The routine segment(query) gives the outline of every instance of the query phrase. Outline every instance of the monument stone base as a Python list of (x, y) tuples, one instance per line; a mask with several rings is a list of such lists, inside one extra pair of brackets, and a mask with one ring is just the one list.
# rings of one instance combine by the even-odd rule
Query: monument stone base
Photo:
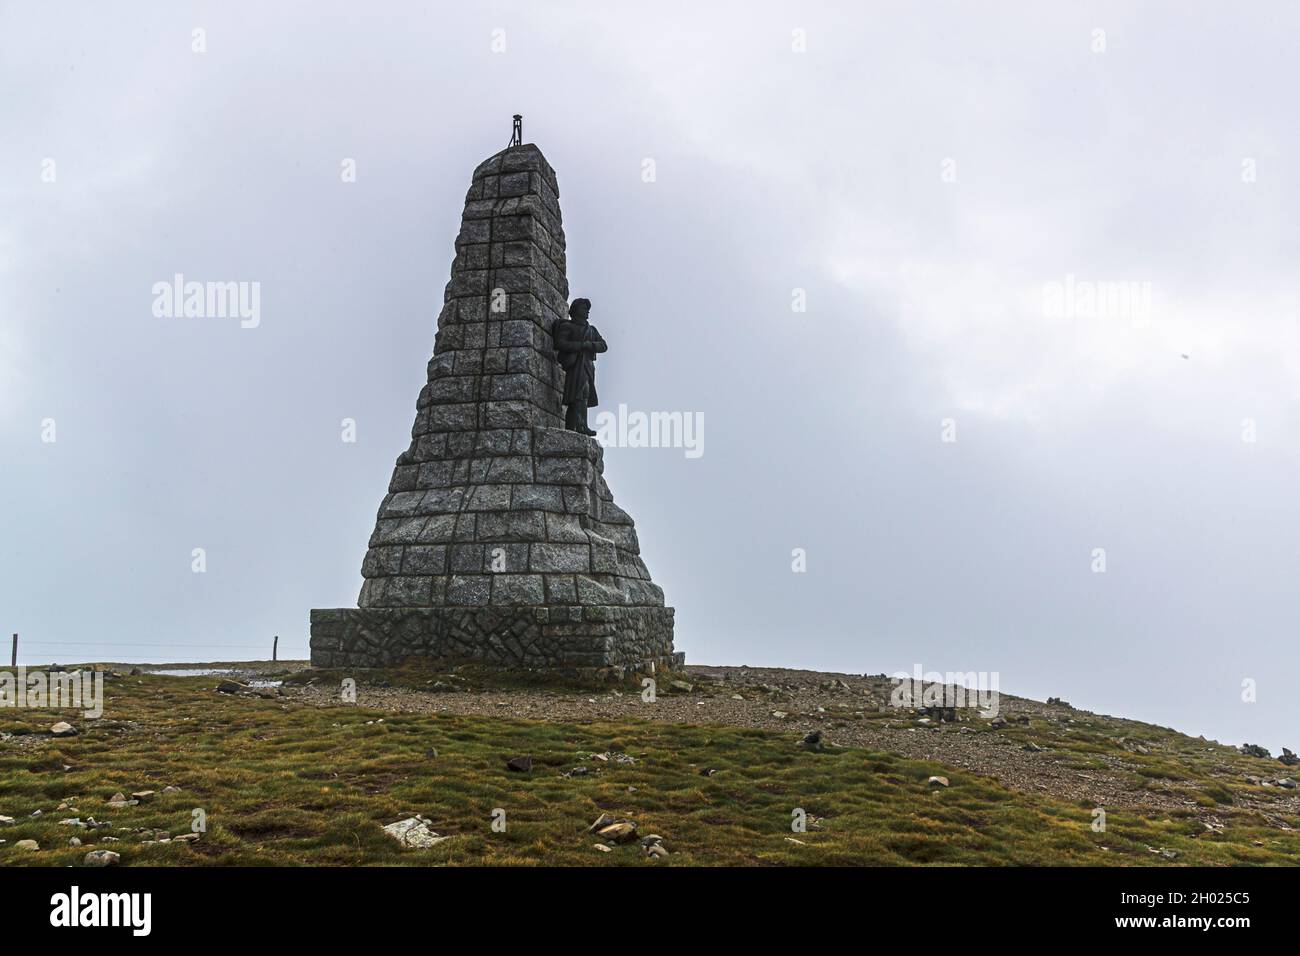
[(568, 606), (357, 608), (313, 609), (310, 614), (312, 666), (327, 668), (375, 668), (395, 665), (412, 656), (460, 662), (473, 661), (517, 670), (542, 670), (581, 676), (605, 675), (617, 677), (683, 665), (685, 654), (672, 652), (673, 607), (589, 605)]
[[(555, 329), (570, 322), (565, 244), (555, 172), (534, 144), (505, 149), (477, 166), (467, 196), (424, 385), (417, 400), (410, 445), (398, 457), (363, 560), (357, 608), (311, 610), (311, 664), (323, 668), (387, 668), (412, 657), (470, 662), (508, 669), (601, 673), (612, 677), (681, 663), (682, 655), (673, 653), (674, 614), (643, 560), (633, 518), (615, 502), (604, 476), (604, 449), (590, 435), (565, 426), (565, 375), (556, 352)], [(596, 398), (593, 379), (584, 393), (592, 405)]]

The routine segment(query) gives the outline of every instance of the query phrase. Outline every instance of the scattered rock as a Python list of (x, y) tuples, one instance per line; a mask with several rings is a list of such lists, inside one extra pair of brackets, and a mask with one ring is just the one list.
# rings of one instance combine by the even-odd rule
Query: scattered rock
[(123, 794), (119, 792), (112, 797), (108, 802), (108, 807), (116, 809), (120, 809), (134, 805), (139, 801), (134, 800), (130, 800)]
[(152, 799), (155, 795), (155, 791), (149, 790), (134, 792), (131, 796), (132, 800), (139, 802), (144, 802)]
[(648, 847), (653, 845), (663, 843), (663, 838), (657, 834), (651, 834), (642, 838), (640, 842), (643, 847)]
[[(181, 792), (181, 788), (173, 785), (169, 785), (163, 788), (162, 794), (176, 793)], [(435, 754), (436, 757), (436, 751)]]
[(0, 824), (8, 824), (14, 822), (14, 818), (9, 816), (0, 815)]
[(76, 836), (69, 838), (68, 843), (69, 847), (78, 847), (82, 845), (82, 841)]
[(1049, 697), (1046, 701), (1046, 705), (1054, 705), (1072, 709), (1071, 705), (1067, 702), (1058, 697)]
[(239, 682), (227, 679), (222, 679), (214, 689), (218, 692), (226, 694), (237, 694), (249, 690), (248, 686)]
[(647, 857), (654, 859), (661, 859), (669, 856), (669, 851), (659, 843), (655, 843), (644, 847), (644, 851)]
[(679, 680), (674, 680), (669, 682), (668, 686), (670, 690), (686, 693), (693, 691), (693, 685), (689, 683)]
[(778, 719), (783, 719), (787, 717), (789, 713), (782, 711), (772, 711), (772, 716)]
[(70, 724), (61, 720), (50, 727), (50, 734), (55, 737), (69, 737), (78, 735), (78, 730)]
[(590, 759), (600, 762), (613, 762), (622, 765), (633, 765), (636, 761), (634, 757), (622, 752), (614, 752), (597, 753), (590, 754)]
[(1282, 755), (1277, 758), (1283, 765), (1292, 766), (1300, 765), (1300, 757), (1284, 746), (1282, 750)]
[(185, 833), (172, 838), (172, 842), (194, 843), (200, 839), (200, 834), (196, 833)]
[(95, 867), (104, 867), (117, 865), (120, 861), (120, 855), (114, 851), (106, 850), (92, 850), (86, 854), (84, 861), (85, 865)]
[(1249, 744), (1244, 744), (1239, 748), (1239, 752), (1244, 755), (1266, 759), (1271, 759), (1271, 752), (1259, 745)]
[(933, 775), (928, 778), (927, 785), (931, 786), (949, 787), (949, 782), (948, 778), (944, 776)]
[(799, 746), (804, 749), (812, 751), (822, 751), (824, 747), (823, 735), (821, 731), (813, 731), (809, 733), (800, 741)]
[(587, 829), (587, 833), (593, 833), (598, 831), (602, 828), (610, 825), (616, 822), (616, 819), (611, 815), (607, 813), (603, 813)]
[(941, 722), (956, 722), (958, 718), (956, 709), (955, 707), (935, 706), (929, 706), (922, 709), (923, 713), (932, 720), (937, 720)]
[(1022, 749), (1029, 752), (1041, 752), (1045, 749), (1031, 741), (1025, 743)]
[(385, 826), (381, 829), (404, 847), (413, 848), (429, 848), (452, 838), (449, 836), (441, 836), (433, 830), (426, 819), (418, 815)]
[(612, 852), (612, 848), (604, 844), (598, 843), (593, 844), (593, 848), (601, 852), (606, 853)]
[(996, 729), (1000, 729), (1007, 726), (1007, 721), (1000, 715), (993, 718), (990, 722), (989, 727)]
[(505, 765), (509, 771), (525, 773), (530, 772), (532, 768), (532, 760), (531, 756), (521, 756), (508, 759)]
[(637, 832), (637, 824), (632, 821), (622, 820), (600, 828), (597, 832), (599, 836), (615, 843), (625, 843), (635, 839)]
[(718, 772), (715, 768), (710, 768), (706, 767), (699, 770), (699, 773), (701, 776), (710, 777), (714, 775)]
[(31, 851), (39, 851), (40, 847), (37, 841), (30, 839), (18, 840), (14, 845), (15, 849)]

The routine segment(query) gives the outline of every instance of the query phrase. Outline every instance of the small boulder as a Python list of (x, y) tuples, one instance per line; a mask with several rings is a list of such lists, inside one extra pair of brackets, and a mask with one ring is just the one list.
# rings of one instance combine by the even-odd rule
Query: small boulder
[(1251, 744), (1243, 744), (1239, 749), (1240, 753), (1246, 756), (1268, 759), (1271, 759), (1271, 752), (1262, 746)]
[(114, 851), (104, 850), (92, 850), (86, 854), (84, 861), (85, 865), (93, 867), (104, 867), (117, 865), (120, 861), (120, 855)]
[(30, 851), (39, 851), (40, 847), (37, 841), (30, 839), (18, 840), (14, 845), (15, 849)]
[(1300, 765), (1300, 758), (1288, 748), (1283, 747), (1282, 751), (1282, 755), (1277, 758), (1283, 765), (1292, 766)]
[(525, 773), (530, 772), (532, 768), (532, 760), (531, 756), (519, 756), (511, 758), (506, 761), (506, 766), (509, 771)]
[(937, 786), (944, 787), (948, 787), (950, 782), (948, 778), (944, 776), (933, 775), (928, 778), (927, 785), (932, 787)]
[(236, 694), (249, 690), (248, 686), (233, 680), (222, 679), (216, 687), (216, 691), (226, 694)]
[(813, 731), (809, 733), (800, 741), (799, 746), (805, 750), (816, 751), (822, 751), (824, 747), (823, 735), (821, 731)]
[(415, 848), (429, 848), (452, 838), (449, 836), (441, 836), (432, 829), (428, 821), (422, 817), (414, 816), (383, 827), (383, 831), (396, 840), (402, 847)]
[(625, 843), (635, 839), (637, 832), (637, 823), (625, 820), (616, 822), (601, 828), (598, 832), (598, 836), (615, 843)]
[(69, 737), (78, 735), (78, 730), (70, 724), (61, 720), (50, 727), (50, 734), (55, 737)]

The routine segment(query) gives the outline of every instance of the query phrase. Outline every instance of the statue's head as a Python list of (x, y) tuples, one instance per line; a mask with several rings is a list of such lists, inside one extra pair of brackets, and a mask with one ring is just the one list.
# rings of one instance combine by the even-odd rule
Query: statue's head
[(571, 319), (581, 322), (586, 322), (591, 308), (591, 301), (585, 298), (577, 298), (571, 303), (568, 313)]

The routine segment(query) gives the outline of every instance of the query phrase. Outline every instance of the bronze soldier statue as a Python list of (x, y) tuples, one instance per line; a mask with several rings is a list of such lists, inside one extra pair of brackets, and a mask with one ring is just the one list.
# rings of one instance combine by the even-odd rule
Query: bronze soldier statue
[(596, 328), (588, 322), (591, 303), (587, 298), (576, 298), (569, 307), (569, 320), (559, 320), (554, 323), (552, 334), (560, 364), (565, 372), (563, 402), (566, 406), (565, 428), (590, 436), (597, 434), (587, 426), (587, 408), (598, 404), (594, 375), (596, 354), (607, 351), (607, 345)]

